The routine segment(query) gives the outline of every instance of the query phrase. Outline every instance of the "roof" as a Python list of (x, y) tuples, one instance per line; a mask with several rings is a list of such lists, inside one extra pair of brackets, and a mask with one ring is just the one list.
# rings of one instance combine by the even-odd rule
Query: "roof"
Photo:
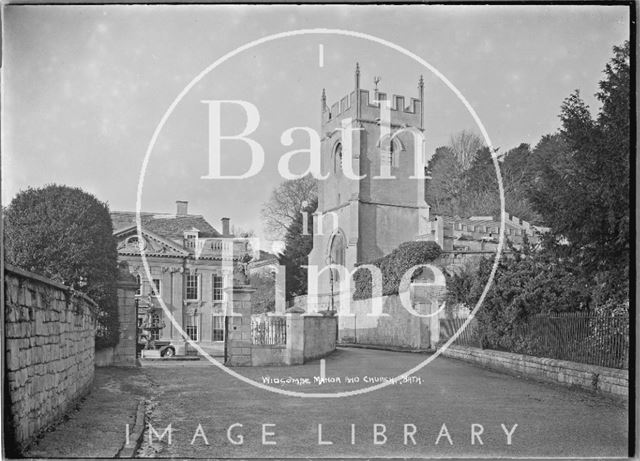
[[(159, 236), (169, 239), (183, 239), (185, 231), (198, 230), (200, 238), (206, 238), (223, 237), (211, 224), (210, 225), (202, 215), (178, 215), (166, 213), (156, 213), (140, 212), (143, 229), (151, 232)], [(125, 212), (115, 211), (110, 213), (115, 233), (136, 224), (136, 212)]]
[(252, 260), (254, 262), (270, 261), (278, 260), (278, 256), (272, 253), (263, 250), (259, 250), (259, 257)]

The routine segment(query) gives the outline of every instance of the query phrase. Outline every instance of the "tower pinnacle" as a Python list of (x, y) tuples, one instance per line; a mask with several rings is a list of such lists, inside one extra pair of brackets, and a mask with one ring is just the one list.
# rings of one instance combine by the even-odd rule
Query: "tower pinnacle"
[(418, 84), (420, 103), (420, 129), (424, 129), (424, 80), (423, 75), (420, 75), (419, 84)]

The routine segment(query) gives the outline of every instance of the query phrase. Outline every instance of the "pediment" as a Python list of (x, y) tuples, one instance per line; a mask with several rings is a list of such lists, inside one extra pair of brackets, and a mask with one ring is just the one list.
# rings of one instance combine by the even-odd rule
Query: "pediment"
[(119, 254), (133, 255), (137, 255), (141, 254), (141, 246), (147, 256), (176, 256), (183, 257), (189, 254), (187, 251), (175, 243), (146, 230), (142, 229), (142, 242), (139, 237), (136, 226), (132, 227), (115, 232), (114, 234), (117, 240), (117, 249)]

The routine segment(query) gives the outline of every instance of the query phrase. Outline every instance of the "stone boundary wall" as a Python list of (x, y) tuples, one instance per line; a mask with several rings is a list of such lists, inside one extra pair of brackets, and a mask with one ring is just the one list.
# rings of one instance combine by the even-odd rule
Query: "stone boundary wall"
[(46, 278), (5, 264), (4, 278), (5, 398), (5, 448), (9, 444), (19, 452), (23, 451), (37, 436), (41, 431), (57, 421), (83, 396), (89, 391), (94, 377), (94, 359), (97, 305), (87, 296)]
[(544, 381), (569, 386), (573, 386), (607, 395), (625, 399), (628, 399), (628, 370), (621, 370), (547, 358), (542, 358), (520, 354), (453, 345), (442, 352), (443, 356), (480, 364), (485, 367), (519, 374)]
[(280, 345), (257, 345), (253, 344), (250, 346), (251, 362), (251, 366), (283, 366), (288, 364), (287, 362), (288, 354), (286, 344)]
[(304, 347), (303, 356), (305, 361), (316, 359), (324, 357), (336, 350), (337, 317), (332, 317), (309, 315), (304, 315)]
[(402, 306), (398, 295), (382, 296), (382, 312), (387, 315), (381, 316), (373, 315), (372, 299), (367, 299), (352, 301), (350, 307), (350, 315), (339, 315), (339, 341), (346, 343), (352, 343), (409, 348), (410, 349), (428, 349), (431, 344), (431, 325), (437, 317), (420, 317), (413, 315)]
[(251, 315), (245, 315), (233, 317), (233, 323), (228, 337), (227, 366), (274, 366), (299, 365), (307, 361), (326, 356), (336, 350), (336, 340), (337, 318), (318, 315), (303, 315), (297, 311), (283, 315), (286, 320), (286, 342), (279, 344), (253, 344), (250, 331)]

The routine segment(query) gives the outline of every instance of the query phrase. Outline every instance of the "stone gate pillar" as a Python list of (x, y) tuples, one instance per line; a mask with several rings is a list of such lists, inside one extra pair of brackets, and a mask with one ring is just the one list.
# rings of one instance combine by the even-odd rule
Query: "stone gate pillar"
[(226, 337), (226, 360), (225, 365), (230, 366), (251, 366), (252, 362), (251, 351), (251, 296), (256, 290), (248, 285), (227, 287), (225, 290), (230, 301), (229, 312), (232, 308), (233, 316), (230, 311), (228, 314), (229, 318), (228, 329)]
[(301, 316), (305, 312), (303, 308), (294, 307), (287, 310), (286, 317), (286, 350), (285, 361), (287, 365), (296, 365), (304, 363), (304, 317)]
[(129, 273), (127, 262), (119, 264), (119, 276), (117, 284), (118, 313), (120, 334), (118, 343), (114, 348), (113, 365), (118, 366), (137, 366), (137, 361), (136, 353), (137, 345), (137, 316), (135, 298), (135, 293), (138, 288), (138, 284), (135, 278)]

